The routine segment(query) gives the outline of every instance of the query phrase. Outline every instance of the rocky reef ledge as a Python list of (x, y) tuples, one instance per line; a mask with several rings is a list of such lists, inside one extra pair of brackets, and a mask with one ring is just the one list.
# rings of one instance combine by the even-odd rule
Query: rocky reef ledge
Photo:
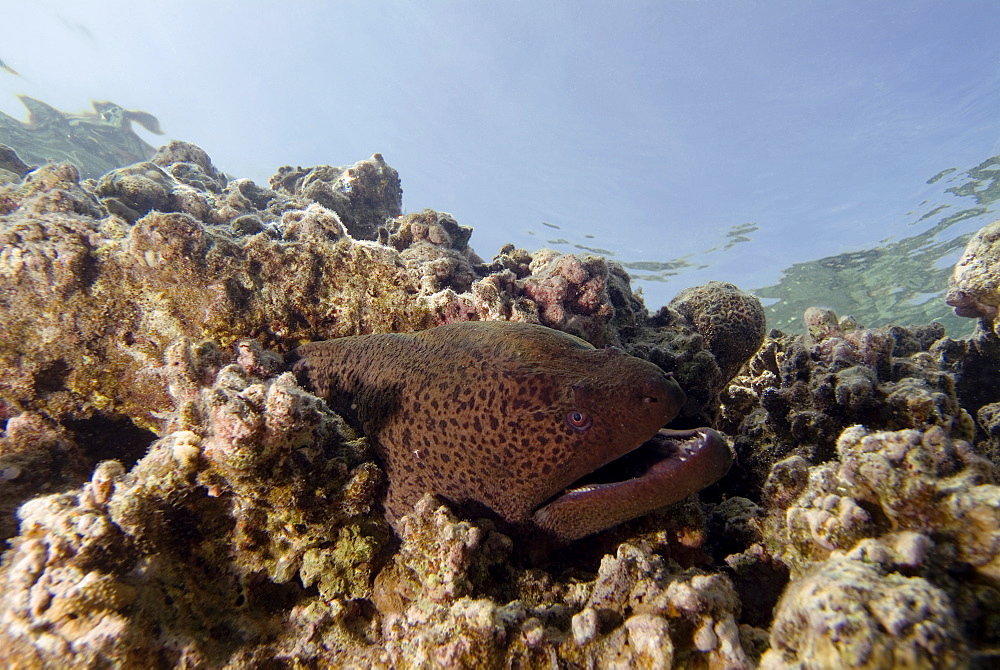
[[(31, 168), (0, 150), (0, 532), (9, 545), (0, 564), (0, 664), (5, 667), (406, 668), (987, 668), (1000, 661), (1000, 405), (996, 223), (974, 239), (957, 269), (949, 301), (980, 324), (972, 338), (953, 341), (939, 324), (871, 329), (822, 309), (808, 310), (804, 337), (766, 331), (761, 303), (735, 286), (716, 282), (686, 290), (651, 314), (620, 265), (601, 257), (504, 248), (488, 263), (469, 248), (471, 229), (436, 210), (402, 215), (400, 177), (379, 155), (349, 167), (281, 168), (266, 187), (222, 174), (200, 148), (175, 141), (146, 161), (85, 181), (70, 163)], [(377, 332), (410, 331), (475, 319), (540, 323), (651, 361), (674, 375), (689, 397), (672, 429), (712, 424), (732, 440), (738, 460), (724, 480), (684, 502), (575, 543), (540, 565), (522, 561), (523, 549), (486, 519), (461, 519), (434, 497), (425, 497), (392, 531), (381, 514), (386, 480), (368, 441), (285, 371), (282, 355), (306, 341)]]

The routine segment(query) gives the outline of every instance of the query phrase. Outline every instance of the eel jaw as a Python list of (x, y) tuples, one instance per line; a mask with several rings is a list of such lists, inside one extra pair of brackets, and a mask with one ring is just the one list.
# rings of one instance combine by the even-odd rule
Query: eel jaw
[[(721, 479), (728, 472), (733, 459), (732, 450), (721, 435), (710, 427), (679, 431), (662, 429), (647, 442), (618, 460), (648, 461), (635, 465), (642, 471), (638, 476), (612, 483), (592, 483), (567, 490), (535, 512), (532, 519), (535, 525), (548, 532), (561, 542), (569, 542), (616, 525), (681, 500)], [(650, 450), (658, 455), (652, 463), (648, 463)]]

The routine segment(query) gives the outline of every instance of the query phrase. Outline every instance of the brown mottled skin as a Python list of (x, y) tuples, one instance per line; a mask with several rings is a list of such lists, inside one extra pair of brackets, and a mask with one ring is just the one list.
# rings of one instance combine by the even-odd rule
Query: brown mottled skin
[[(689, 432), (684, 437), (694, 438), (687, 450), (675, 447), (664, 460), (674, 464), (649, 467), (650, 476), (636, 479), (624, 499), (607, 486), (563, 495), (539, 511), (539, 507), (574, 482), (646, 442), (676, 415), (686, 399), (678, 384), (657, 366), (613, 348), (597, 349), (579, 338), (538, 325), (507, 322), (463, 322), (410, 334), (377, 334), (310, 343), (299, 347), (294, 369), (302, 381), (371, 437), (388, 474), (387, 516), (394, 524), (427, 492), (438, 494), (462, 510), (473, 512), (488, 508), (511, 524), (538, 528), (561, 541), (576, 539), (675, 501), (718, 479), (729, 467), (730, 451), (721, 440), (700, 439), (706, 434)], [(701, 444), (709, 445), (704, 458), (697, 458)]]

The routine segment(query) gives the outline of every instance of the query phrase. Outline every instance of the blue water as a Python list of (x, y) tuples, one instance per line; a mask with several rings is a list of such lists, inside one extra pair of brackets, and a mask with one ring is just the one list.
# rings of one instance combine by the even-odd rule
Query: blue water
[[(0, 111), (24, 118), (16, 93), (34, 96), (66, 111), (83, 111), (94, 98), (156, 114), (167, 136), (145, 136), (154, 146), (171, 137), (199, 143), (228, 174), (265, 181), (279, 165), (349, 164), (379, 151), (401, 173), (406, 210), (440, 209), (475, 229), (471, 245), (487, 259), (503, 245), (602, 253), (627, 265), (654, 310), (684, 287), (719, 278), (752, 290), (777, 286), (797, 263), (833, 268), (838, 257), (875, 249), (919, 258), (929, 268), (946, 269), (958, 256), (954, 243), (994, 218), (991, 202), (977, 203), (975, 194), (948, 191), (976, 180), (967, 172), (1000, 153), (1000, 41), (995, 38), (1000, 9), (993, 1), (864, 4), (836, 2), (567, 2), (535, 3), (400, 2), (202, 3), (191, 1), (164, 3), (22, 3), (5, 9), (0, 58), (18, 74), (0, 70)], [(899, 306), (936, 302), (946, 286), (919, 286), (899, 293)], [(875, 321), (891, 318), (892, 299), (876, 308), (855, 297), (857, 311)], [(984, 211), (946, 226), (949, 217), (980, 205)], [(908, 278), (886, 276), (878, 283), (909, 286)]]

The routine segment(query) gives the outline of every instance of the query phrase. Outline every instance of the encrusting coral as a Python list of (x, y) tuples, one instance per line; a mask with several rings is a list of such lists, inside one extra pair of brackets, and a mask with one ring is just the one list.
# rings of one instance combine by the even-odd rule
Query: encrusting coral
[(869, 330), (828, 310), (810, 309), (805, 314), (808, 336), (791, 336), (773, 330), (746, 367), (724, 391), (720, 427), (736, 436), (736, 451), (744, 466), (739, 473), (753, 488), (759, 488), (773, 464), (794, 453), (816, 463), (833, 457), (839, 433), (854, 423), (889, 430), (939, 425), (957, 438), (972, 439), (975, 421), (961, 405), (953, 372), (938, 351), (950, 342), (939, 324), (907, 328), (895, 326)]
[[(942, 427), (876, 433), (857, 425), (844, 431), (837, 443), (838, 459), (810, 468), (796, 456), (776, 465), (771, 477), (764, 490), (782, 501), (773, 508), (768, 536), (773, 556), (792, 569), (793, 585), (801, 579), (817, 580), (822, 571), (807, 577), (802, 576), (831, 561), (849, 561), (878, 566), (884, 574), (923, 578), (934, 592), (948, 629), (948, 644), (961, 659), (967, 640), (991, 640), (1000, 635), (1000, 628), (983, 622), (973, 625), (977, 613), (989, 610), (997, 597), (1000, 578), (1000, 488), (991, 482), (991, 464), (964, 441), (951, 439)], [(932, 646), (920, 651), (918, 667), (937, 667), (938, 652)], [(925, 614), (918, 609), (904, 615), (909, 618), (907, 629)], [(772, 630), (772, 643), (776, 643), (777, 628)], [(799, 468), (800, 476), (789, 474)], [(825, 634), (815, 630), (808, 635)], [(871, 667), (888, 667), (877, 663)]]
[[(278, 603), (306, 607), (310, 601), (349, 604), (370, 594), (374, 567), (390, 533), (375, 509), (382, 471), (368, 459), (367, 445), (316, 398), (297, 387), (289, 372), (264, 380), (253, 373), (267, 364), (248, 342), (242, 365), (227, 365), (217, 372), (213, 383), (188, 400), (185, 415), (128, 473), (117, 460), (102, 461), (83, 489), (36, 498), (20, 508), (21, 533), (13, 542), (3, 586), (5, 606), (1, 620), (15, 650), (0, 653), (14, 663), (24, 655), (47, 662), (69, 653), (82, 668), (109, 658), (119, 664), (218, 665), (237, 649), (279, 629), (289, 612)], [(178, 388), (190, 383), (189, 370), (176, 369)], [(160, 630), (160, 635), (146, 636), (144, 630)]]
[(771, 637), (772, 646), (764, 655), (760, 666), (762, 670), (786, 668), (888, 668), (939, 669), (968, 667), (969, 654), (948, 595), (921, 577), (908, 577), (862, 561), (840, 558), (821, 562), (799, 579), (793, 581), (777, 607)]
[[(469, 246), (470, 229), (435, 210), (401, 215), (399, 177), (379, 155), (350, 167), (282, 168), (267, 188), (223, 175), (197, 146), (174, 142), (146, 161), (85, 181), (69, 163), (6, 173), (0, 194), (0, 528), (11, 545), (0, 564), (0, 663), (12, 667), (254, 667), (437, 668), (567, 667), (640, 668), (988, 667), (1000, 642), (1000, 488), (994, 482), (1000, 439), (999, 341), (989, 314), (991, 271), (987, 261), (955, 281), (982, 325), (970, 340), (950, 340), (939, 325), (869, 329), (825, 310), (809, 310), (805, 337), (766, 332), (759, 300), (717, 281), (688, 290), (650, 316), (620, 265), (601, 257), (504, 248), (486, 263)], [(672, 373), (688, 399), (671, 428), (713, 424), (732, 437), (738, 457), (730, 475), (698, 496), (578, 542), (534, 567), (523, 560), (525, 549), (486, 519), (460, 518), (442, 499), (423, 497), (391, 529), (382, 514), (387, 478), (368, 441), (285, 371), (282, 355), (307, 341), (378, 332), (412, 331), (468, 319), (540, 323), (643, 358)]]
[(979, 230), (969, 242), (961, 258), (955, 267), (946, 302), (953, 307), (959, 316), (981, 318), (995, 326), (1000, 306), (1000, 278), (996, 271), (1000, 253), (1000, 219)]

